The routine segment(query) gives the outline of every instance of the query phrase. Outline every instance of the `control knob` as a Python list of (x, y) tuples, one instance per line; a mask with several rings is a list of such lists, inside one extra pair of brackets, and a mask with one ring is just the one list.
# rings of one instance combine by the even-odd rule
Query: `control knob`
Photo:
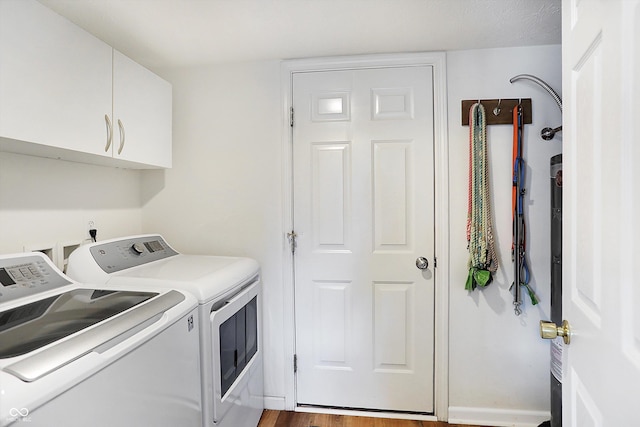
[(144, 247), (142, 244), (138, 243), (134, 243), (131, 247), (132, 251), (137, 255), (141, 255), (144, 251)]

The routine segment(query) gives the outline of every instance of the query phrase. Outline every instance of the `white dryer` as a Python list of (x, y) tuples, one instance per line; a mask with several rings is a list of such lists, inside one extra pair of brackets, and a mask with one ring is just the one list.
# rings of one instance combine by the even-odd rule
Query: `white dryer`
[(260, 269), (257, 261), (247, 258), (180, 254), (175, 250), (159, 235), (140, 235), (108, 240), (83, 246), (73, 252), (68, 260), (67, 274), (74, 279), (88, 282), (113, 285), (118, 284), (128, 284), (138, 286), (161, 286), (180, 289), (195, 295), (199, 303), (202, 379), (203, 427), (256, 427), (263, 410), (263, 371), (261, 329), (261, 292)]
[(202, 409), (200, 389), (199, 343), (197, 300), (189, 293), (160, 287), (112, 286), (95, 287), (74, 282), (62, 273), (41, 252), (0, 256), (0, 426), (27, 425), (34, 427), (64, 426), (68, 427), (157, 426), (200, 426)]

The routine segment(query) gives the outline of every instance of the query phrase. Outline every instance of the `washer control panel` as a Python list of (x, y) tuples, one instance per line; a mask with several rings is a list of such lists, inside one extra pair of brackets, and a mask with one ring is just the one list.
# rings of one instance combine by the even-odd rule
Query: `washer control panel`
[(173, 256), (178, 255), (164, 240), (161, 236), (145, 236), (131, 238), (94, 245), (89, 249), (91, 254), (98, 265), (105, 273), (112, 273), (144, 264)]
[(0, 258), (0, 303), (32, 295), (71, 284), (72, 282), (68, 279), (46, 260), (45, 255), (31, 254), (19, 255), (14, 257)]

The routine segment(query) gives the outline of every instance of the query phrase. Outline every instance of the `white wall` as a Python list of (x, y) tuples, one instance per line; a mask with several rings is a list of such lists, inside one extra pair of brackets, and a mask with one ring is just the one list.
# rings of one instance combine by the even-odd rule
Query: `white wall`
[[(540, 77), (561, 94), (561, 46), (540, 47), (499, 49), (448, 52), (447, 57), (448, 77), (450, 213), (451, 239), (450, 248), (450, 415), (453, 421), (482, 420), (491, 425), (507, 425), (511, 422), (536, 425), (549, 409), (549, 342), (539, 339), (539, 319), (549, 319), (550, 288), (549, 183), (549, 157), (561, 152), (561, 133), (548, 143), (539, 137), (541, 128), (561, 126), (561, 113), (554, 101), (542, 88), (532, 82), (521, 80), (511, 84), (508, 79), (518, 74), (527, 73)], [(535, 308), (524, 295), (524, 312), (519, 318), (514, 315), (511, 294), (508, 289), (514, 276), (511, 258), (512, 125), (489, 126), (487, 132), (489, 151), (490, 176), (494, 213), (494, 223), (500, 267), (493, 282), (485, 289), (470, 293), (464, 290), (467, 273), (466, 231), (469, 128), (461, 126), (461, 99), (532, 98), (533, 124), (525, 126), (523, 155), (527, 165), (527, 192), (525, 199), (528, 222), (528, 258), (532, 276), (531, 283), (541, 301)]]
[(58, 243), (79, 242), (88, 239), (88, 220), (94, 221), (98, 230), (98, 239), (112, 238), (124, 234), (141, 233), (140, 171), (125, 170), (8, 153), (0, 153), (0, 253), (22, 252), (24, 246), (54, 246)]
[(169, 171), (143, 171), (143, 229), (147, 232), (160, 232), (177, 250), (187, 253), (212, 254), (253, 257), (261, 263), (264, 288), (264, 305), (265, 393), (280, 402), (284, 395), (282, 255), (282, 175), (281, 152), (280, 63), (275, 61), (198, 67), (193, 69), (166, 71), (162, 75), (173, 84), (174, 103), (173, 168)]
[[(541, 127), (560, 125), (560, 110), (542, 89), (530, 82), (509, 83), (509, 78), (518, 73), (535, 74), (560, 90), (560, 46), (454, 52), (448, 53), (449, 131), (451, 206), (451, 296), (450, 398), (451, 416), (478, 422), (491, 419), (492, 423), (541, 420), (549, 409), (548, 344), (538, 338), (537, 326), (539, 318), (547, 318), (549, 310), (548, 266), (549, 228), (549, 157), (561, 151), (561, 141), (543, 142), (538, 136)], [(180, 250), (187, 252), (252, 256), (262, 264), (265, 287), (265, 390), (268, 404), (278, 406), (286, 392), (284, 378), (289, 362), (282, 339), (283, 317), (282, 259), (283, 255), (281, 117), (279, 67), (277, 61), (220, 65), (179, 70), (164, 70), (163, 75), (174, 86), (174, 168), (167, 171), (143, 171), (143, 228), (145, 232), (160, 232)], [(493, 187), (496, 213), (496, 231), (502, 265), (495, 282), (487, 289), (470, 295), (464, 290), (467, 256), (465, 236), (467, 177), (468, 128), (460, 125), (460, 100), (480, 98), (532, 97), (534, 124), (526, 126), (525, 155), (529, 168), (529, 254), (534, 286), (542, 302), (536, 309), (527, 304), (524, 313), (519, 319), (514, 315), (508, 290), (512, 274), (510, 258), (511, 236), (511, 126), (491, 127), (489, 133)]]
[[(538, 319), (549, 317), (549, 192), (549, 157), (561, 151), (560, 139), (545, 143), (538, 137), (541, 127), (560, 125), (560, 114), (554, 102), (542, 89), (530, 82), (509, 83), (509, 78), (518, 73), (535, 74), (560, 91), (560, 46), (448, 52), (449, 134), (451, 206), (450, 361), (450, 402), (452, 419), (473, 421), (493, 425), (510, 425), (517, 420), (524, 426), (544, 416), (549, 409), (548, 344), (538, 339)], [(22, 251), (22, 245), (86, 238), (86, 220), (96, 219), (101, 239), (142, 232), (160, 232), (181, 252), (250, 256), (261, 262), (265, 287), (265, 388), (268, 404), (278, 406), (285, 394), (285, 371), (290, 365), (283, 343), (283, 300), (282, 157), (281, 142), (280, 67), (278, 61), (207, 66), (183, 70), (161, 70), (161, 74), (174, 85), (174, 166), (172, 170), (139, 172), (0, 153), (0, 252)], [(526, 126), (525, 155), (528, 166), (529, 255), (534, 286), (542, 302), (539, 308), (532, 308), (527, 301), (522, 317), (514, 317), (508, 288), (512, 275), (510, 258), (511, 236), (511, 126), (489, 127), (492, 190), (495, 201), (495, 222), (501, 266), (494, 283), (484, 290), (469, 294), (464, 290), (467, 257), (465, 232), (467, 189), (468, 128), (460, 125), (460, 100), (469, 98), (532, 97), (534, 124)]]

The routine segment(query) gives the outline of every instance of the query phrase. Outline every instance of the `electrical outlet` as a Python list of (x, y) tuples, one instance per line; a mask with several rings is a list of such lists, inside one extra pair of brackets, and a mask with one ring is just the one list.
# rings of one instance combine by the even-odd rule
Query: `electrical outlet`
[(96, 241), (97, 229), (97, 225), (95, 220), (89, 220), (88, 223), (88, 230), (87, 232), (91, 240), (94, 242)]

